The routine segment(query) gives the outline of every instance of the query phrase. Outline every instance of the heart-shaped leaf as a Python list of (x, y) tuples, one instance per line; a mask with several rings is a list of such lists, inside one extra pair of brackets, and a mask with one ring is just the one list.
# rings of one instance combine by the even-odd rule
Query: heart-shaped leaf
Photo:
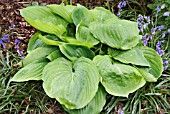
[[(139, 31), (137, 23), (131, 21), (123, 20), (118, 20), (111, 23), (101, 24), (103, 23), (98, 23), (98, 22), (90, 24), (90, 30), (94, 37), (101, 41), (103, 43), (113, 48), (115, 48), (125, 50), (131, 49), (131, 48), (136, 46), (137, 45), (139, 41), (141, 36), (139, 36)], [(130, 28), (132, 29), (129, 29)]]
[(39, 30), (45, 32), (52, 34), (54, 34), (60, 37), (66, 30), (67, 24), (68, 24), (65, 20), (60, 17), (53, 14), (47, 7), (43, 6), (37, 6), (35, 7), (28, 7), (21, 10), (20, 11), (21, 14), (28, 23)]
[(112, 63), (112, 59), (107, 55), (103, 56), (97, 55), (93, 60), (96, 65), (97, 66), (102, 77), (101, 82), (102, 84), (105, 88), (107, 92), (115, 96), (119, 96), (128, 97), (129, 93), (131, 93), (135, 91), (141, 87), (144, 86), (145, 82), (144, 78), (142, 76), (139, 71), (135, 68), (131, 66), (119, 63)]
[[(134, 47), (136, 48), (133, 48), (129, 50), (126, 51), (120, 50), (117, 51), (117, 49), (109, 48), (108, 51), (109, 55), (112, 55), (113, 58), (123, 63), (127, 63), (127, 64), (131, 63), (131, 64), (143, 66), (147, 66), (149, 67), (150, 65), (147, 60), (144, 56), (143, 52), (138, 47)], [(116, 53), (118, 54), (115, 54)]]
[(76, 39), (81, 42), (84, 42), (94, 45), (98, 44), (100, 42), (96, 39), (95, 39), (91, 33), (89, 28), (84, 26), (81, 26), (81, 22), (77, 27), (77, 28), (76, 32), (77, 30), (76, 35)]
[(32, 80), (41, 80), (42, 78), (42, 72), (45, 66), (48, 62), (49, 61), (45, 58), (40, 58), (40, 59), (33, 62), (24, 67), (17, 72), (11, 80), (11, 81), (20, 82)]
[(149, 73), (151, 74), (157, 79), (160, 77), (163, 71), (163, 64), (161, 56), (158, 55), (156, 51), (150, 48), (145, 46), (142, 46), (140, 47), (144, 55), (148, 62), (149, 62), (151, 70), (150, 68)]
[(39, 47), (27, 54), (27, 56), (22, 60), (21, 61), (19, 64), (21, 66), (25, 66), (36, 60), (41, 58), (44, 57), (48, 56), (49, 54), (58, 49), (55, 47), (49, 46), (47, 47)]
[(63, 56), (61, 52), (59, 51), (61, 50), (57, 50), (53, 52), (46, 57), (51, 61), (52, 61), (58, 58)]
[(91, 60), (86, 58), (82, 57), (78, 59), (73, 63), (61, 57), (53, 61), (47, 65), (45, 67), (43, 73), (43, 87), (48, 96), (50, 96), (52, 98), (56, 98), (58, 101), (69, 109), (79, 109), (84, 107), (92, 100), (96, 93), (98, 89), (99, 77), (99, 73), (96, 67)]
[(101, 86), (99, 86), (98, 90), (95, 96), (88, 105), (81, 109), (68, 110), (67, 108), (63, 108), (66, 109), (69, 113), (70, 114), (99, 114), (102, 110), (106, 102), (106, 94), (107, 94), (103, 87)]
[(76, 7), (71, 5), (63, 6), (65, 5), (59, 5), (53, 4), (51, 5), (47, 5), (48, 8), (54, 13), (62, 17), (67, 21), (70, 23), (73, 23), (73, 21), (71, 17), (73, 9)]

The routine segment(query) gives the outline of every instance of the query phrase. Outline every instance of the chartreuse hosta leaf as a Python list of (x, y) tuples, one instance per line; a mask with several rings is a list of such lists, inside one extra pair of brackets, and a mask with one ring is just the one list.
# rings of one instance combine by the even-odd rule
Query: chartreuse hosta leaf
[(72, 18), (75, 25), (77, 25), (81, 22), (86, 26), (90, 25), (88, 24), (94, 21), (94, 17), (90, 14), (89, 10), (83, 6), (79, 5), (77, 5), (76, 9), (75, 7), (72, 13)]
[(83, 6), (79, 5), (73, 10), (72, 17), (73, 21), (75, 25), (78, 25), (81, 21), (83, 25), (87, 27), (89, 26), (89, 24), (95, 21), (98, 22), (103, 22), (109, 19), (112, 19), (112, 21), (118, 20), (118, 18), (112, 13), (108, 10), (105, 9), (101, 7), (97, 7), (93, 10), (89, 10)]
[(65, 21), (65, 20), (58, 16), (52, 13), (49, 8), (48, 8), (44, 6), (37, 6), (35, 7), (28, 7), (21, 10), (20, 11), (21, 14), (28, 23), (37, 29), (41, 31), (46, 32), (52, 34), (54, 34), (60, 37), (65, 31), (66, 33), (66, 29), (68, 22)]
[(75, 6), (69, 5), (66, 6), (53, 4), (51, 5), (47, 5), (48, 8), (54, 13), (60, 16), (70, 23), (73, 23), (73, 21), (71, 17), (73, 9), (75, 8)]
[(41, 59), (36, 60), (33, 62), (24, 67), (17, 72), (11, 80), (11, 81), (20, 82), (32, 80), (41, 80), (42, 78), (42, 72), (46, 64), (49, 62), (48, 59), (44, 58), (39, 58)]
[(107, 94), (103, 87), (101, 86), (100, 85), (96, 94), (93, 99), (92, 99), (88, 105), (81, 109), (68, 110), (67, 108), (63, 108), (66, 109), (67, 112), (69, 112), (69, 114), (99, 114), (102, 110), (106, 102), (106, 94)]
[(43, 83), (43, 87), (48, 96), (50, 96), (52, 98), (56, 98), (58, 101), (69, 109), (79, 109), (84, 107), (92, 100), (96, 93), (98, 89), (99, 79), (99, 73), (96, 67), (91, 60), (86, 58), (82, 57), (73, 62), (73, 63), (66, 59), (61, 57), (53, 61), (46, 65), (43, 71), (43, 77), (42, 75)]
[[(129, 50), (126, 51), (114, 49), (113, 48), (109, 48), (108, 51), (109, 55), (110, 55), (115, 59), (123, 63), (127, 63), (127, 64), (131, 63), (131, 64), (143, 66), (147, 66), (149, 67), (150, 65), (146, 58), (145, 58), (143, 53), (142, 50), (137, 47), (136, 47), (134, 48), (133, 48)], [(118, 52), (115, 52), (116, 51)], [(115, 54), (116, 53), (118, 54)]]
[(46, 57), (51, 61), (52, 61), (58, 58), (63, 56), (61, 52), (59, 51), (61, 50), (58, 50), (54, 51)]
[(63, 43), (62, 42), (53, 40), (54, 39), (49, 39), (45, 36), (43, 36), (40, 34), (39, 33), (38, 38), (46, 44), (50, 45), (59, 46), (59, 44)]
[(160, 77), (163, 71), (163, 65), (161, 57), (158, 55), (156, 51), (150, 48), (145, 46), (142, 46), (140, 47), (145, 57), (149, 63), (150, 64), (150, 68), (149, 73), (151, 74), (157, 79)]
[(107, 92), (115, 96), (119, 96), (128, 97), (129, 93), (131, 93), (135, 91), (144, 85), (146, 82), (140, 73), (137, 69), (129, 65), (122, 64), (120, 63), (116, 63), (112, 62), (112, 59), (107, 55), (103, 56), (97, 55), (93, 60), (93, 61), (96, 65), (97, 66), (102, 78), (101, 81), (102, 84), (105, 88)]
[(95, 38), (94, 37), (91, 33), (89, 28), (85, 26), (82, 26), (80, 23), (77, 27), (77, 28), (76, 32), (77, 30), (76, 35), (76, 39), (81, 42), (85, 42), (90, 44), (95, 45), (99, 43), (99, 41)]
[(39, 47), (27, 54), (27, 55), (19, 64), (19, 65), (24, 66), (25, 66), (33, 62), (34, 61), (43, 57), (46, 57), (47, 56), (54, 51), (58, 49), (55, 47), (49, 46), (47, 47)]
[(100, 23), (97, 23), (97, 22), (90, 25), (90, 30), (94, 37), (101, 41), (103, 43), (111, 47), (119, 49), (126, 50), (131, 49), (131, 48), (136, 46), (138, 43), (140, 39), (138, 27), (137, 23), (131, 21), (123, 20), (118, 20), (111, 23), (104, 24)]
[(95, 56), (94, 52), (87, 47), (86, 46), (71, 44), (61, 44), (59, 47), (61, 52), (69, 59), (72, 60), (72, 61), (77, 59), (78, 58), (83, 56), (84, 57), (88, 58), (93, 59), (94, 55)]

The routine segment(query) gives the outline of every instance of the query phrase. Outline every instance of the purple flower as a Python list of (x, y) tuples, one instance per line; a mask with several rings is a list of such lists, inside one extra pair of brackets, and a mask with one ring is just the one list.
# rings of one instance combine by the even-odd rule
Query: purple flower
[(167, 70), (168, 66), (167, 64), (166, 67), (165, 65), (163, 70), (165, 70), (163, 71)]
[(168, 60), (163, 60), (163, 64), (167, 65), (169, 63)]
[(149, 35), (148, 38), (148, 40), (151, 40), (152, 39), (152, 35)]
[(138, 27), (141, 32), (143, 31), (143, 25), (140, 23), (138, 23)]
[(0, 45), (2, 45), (5, 50), (6, 44), (2, 41), (4, 40), (0, 39)]
[(122, 1), (124, 2), (119, 2), (118, 7), (120, 10), (121, 12), (122, 10), (122, 8), (126, 6), (126, 1)]
[(121, 108), (119, 114), (124, 114), (123, 110)]
[(160, 31), (165, 27), (162, 25), (155, 27)]
[(164, 13), (163, 16), (169, 16), (170, 12), (169, 13), (168, 11)]
[(156, 34), (155, 33), (157, 29), (158, 28), (152, 28), (151, 31), (152, 34)]
[(170, 33), (170, 27), (168, 30), (168, 33)]
[(157, 6), (155, 10), (158, 12), (162, 11), (161, 10), (160, 6)]
[(165, 52), (163, 51), (165, 50), (158, 50), (160, 49), (156, 50), (159, 55), (162, 56), (163, 56)]
[(146, 46), (148, 42), (147, 38), (146, 40), (143, 40), (144, 46)]
[(17, 50), (18, 53), (21, 57), (23, 53), (23, 51), (21, 50)]
[(120, 10), (117, 14), (117, 16), (120, 16)]
[(14, 48), (18, 50), (19, 48), (19, 46), (17, 44)]
[(156, 44), (156, 49), (159, 50), (160, 50), (160, 47), (162, 43), (162, 41), (158, 41)]
[(126, 5), (126, 1), (123, 1), (122, 3), (122, 7), (125, 7)]
[(20, 42), (20, 40), (19, 39), (15, 39), (14, 43), (15, 42), (17, 44), (21, 43)]
[(6, 35), (1, 39), (4, 41), (9, 43), (10, 41), (8, 37), (9, 35), (8, 34)]
[(166, 32), (163, 32), (162, 34), (162, 38), (165, 38)]
[(142, 40), (145, 40), (147, 36), (147, 35), (146, 33), (143, 37), (142, 35)]
[(140, 23), (144, 22), (144, 19), (142, 15), (140, 14), (139, 13), (137, 20), (138, 23)]
[(164, 3), (161, 7), (161, 9), (164, 9), (165, 8), (165, 4)]

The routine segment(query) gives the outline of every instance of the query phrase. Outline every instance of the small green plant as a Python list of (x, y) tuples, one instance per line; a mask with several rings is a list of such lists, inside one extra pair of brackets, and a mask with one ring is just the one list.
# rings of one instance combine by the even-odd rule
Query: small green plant
[(141, 36), (139, 34), (138, 23), (126, 20), (121, 20), (108, 10), (101, 7), (97, 7), (93, 10), (89, 10), (81, 5), (74, 6), (70, 5), (65, 6), (63, 5), (48, 5), (46, 6), (32, 6), (21, 10), (21, 14), (29, 24), (39, 30), (39, 31), (32, 36), (29, 42), (27, 51), (28, 53), (26, 57), (18, 64), (23, 67), (23, 68), (18, 71), (10, 81), (21, 82), (31, 80), (43, 80), (43, 87), (46, 93), (49, 97), (54, 98), (63, 105), (64, 109), (70, 113), (74, 114), (79, 113), (86, 114), (90, 113), (95, 114), (101, 112), (106, 102), (106, 94), (108, 93), (114, 96), (128, 97), (129, 94), (144, 86), (146, 82), (156, 82), (161, 75), (163, 70), (162, 60), (155, 50), (145, 46), (142, 46)]

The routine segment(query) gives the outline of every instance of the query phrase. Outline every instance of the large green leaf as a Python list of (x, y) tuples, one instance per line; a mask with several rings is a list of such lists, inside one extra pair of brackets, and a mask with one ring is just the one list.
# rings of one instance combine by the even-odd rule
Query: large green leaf
[(76, 35), (76, 39), (81, 42), (85, 42), (90, 44), (95, 45), (99, 43), (100, 42), (96, 39), (94, 37), (91, 33), (89, 28), (85, 26), (81, 26), (81, 25), (80, 23), (77, 27), (77, 28), (76, 32), (77, 30)]
[(61, 50), (57, 50), (53, 52), (46, 57), (51, 61), (52, 61), (58, 58), (63, 56), (61, 52), (59, 51)]
[[(118, 51), (119, 52), (114, 52), (117, 51), (117, 49), (109, 48), (108, 51), (109, 55), (112, 55), (113, 58), (123, 63), (127, 63), (127, 64), (131, 63), (131, 64), (143, 66), (147, 66), (149, 67), (150, 65), (144, 56), (143, 52), (137, 47), (131, 49), (130, 50), (124, 51), (122, 51), (118, 50)], [(116, 53), (118, 54), (115, 54)]]
[(85, 46), (89, 48), (91, 48), (95, 46), (93, 45), (85, 42), (81, 42), (76, 39), (77, 38), (71, 37), (62, 37), (62, 40), (68, 43), (71, 43), (72, 44)]
[(99, 86), (98, 90), (95, 96), (88, 105), (81, 109), (79, 109), (69, 110), (65, 108), (66, 110), (67, 112), (68, 110), (69, 114), (99, 114), (102, 110), (106, 102), (106, 92), (102, 86)]
[(139, 72), (140, 72), (147, 82), (156, 82), (157, 80), (157, 78), (156, 78), (151, 74), (148, 72), (152, 69), (151, 68), (145, 67), (140, 67), (138, 66), (137, 68)]
[(27, 54), (25, 58), (19, 63), (19, 65), (24, 66), (25, 66), (36, 60), (41, 58), (44, 57), (48, 56), (49, 54), (58, 49), (55, 47), (47, 46), (49, 47), (39, 47)]
[(151, 68), (149, 71), (150, 75), (151, 74), (157, 79), (160, 77), (163, 71), (163, 65), (162, 61), (161, 56), (159, 56), (155, 50), (145, 46), (141, 46), (141, 49), (145, 57), (149, 63)]
[(129, 93), (131, 93), (135, 91), (141, 87), (144, 86), (145, 82), (144, 78), (142, 76), (139, 71), (135, 68), (129, 65), (127, 65), (119, 63), (112, 63), (112, 59), (107, 55), (103, 56), (97, 55), (93, 60), (96, 65), (97, 66), (102, 77), (101, 82), (102, 84), (105, 88), (107, 92), (115, 96), (119, 96), (128, 97)]
[(138, 26), (137, 23), (131, 21), (123, 20), (118, 20), (120, 21), (115, 21), (111, 23), (101, 24), (103, 23), (94, 23), (90, 24), (90, 30), (94, 37), (101, 41), (102, 43), (106, 44), (111, 47), (124, 50), (131, 49), (131, 48), (136, 46), (138, 43), (140, 39)]
[(40, 33), (39, 34), (38, 32), (34, 34), (29, 40), (27, 51), (29, 53), (33, 50), (39, 47), (44, 46), (48, 46), (46, 44), (41, 41), (43, 40), (38, 39), (38, 37)]
[(94, 52), (87, 47), (86, 46), (71, 44), (63, 44), (59, 46), (61, 52), (68, 58), (73, 61), (74, 60), (76, 60), (78, 58), (83, 57), (81, 56), (88, 58), (93, 59), (94, 55), (95, 56)]
[(65, 5), (59, 5), (53, 4), (51, 5), (47, 5), (48, 8), (53, 12), (62, 17), (67, 21), (70, 23), (73, 23), (73, 21), (71, 17), (73, 9), (76, 7), (71, 5), (63, 6)]
[(105, 9), (101, 7), (97, 7), (93, 10), (89, 10), (83, 6), (79, 5), (73, 10), (72, 17), (73, 21), (75, 25), (78, 25), (81, 21), (84, 26), (88, 26), (91, 23), (95, 21), (98, 22), (103, 22), (109, 19), (113, 20), (111, 21), (119, 20), (115, 15), (108, 10)]
[(111, 10), (108, 10), (102, 7), (96, 7), (92, 10), (90, 10), (90, 13), (93, 17), (95, 21), (104, 23), (104, 22), (108, 20), (112, 20), (112, 22), (115, 21), (119, 20), (117, 16), (111, 12), (109, 11)]
[(90, 23), (94, 21), (94, 18), (86, 7), (80, 5), (76, 5), (78, 6), (73, 10), (72, 14), (72, 18), (75, 25), (77, 25), (81, 22), (84, 24), (82, 25), (88, 26), (89, 24)]
[(38, 38), (46, 44), (50, 45), (59, 46), (59, 44), (63, 43), (61, 41), (57, 41), (52, 39), (47, 38), (46, 36), (42, 36), (40, 33), (38, 36)]
[(28, 7), (21, 10), (20, 10), (22, 17), (24, 17), (25, 20), (31, 25), (37, 29), (42, 31), (45, 32), (49, 33), (54, 34), (60, 37), (66, 30), (67, 24), (68, 24), (65, 20), (58, 16), (53, 14), (47, 7), (43, 6), (31, 6), (33, 7)]
[(42, 72), (45, 66), (48, 62), (48, 60), (44, 58), (42, 58), (40, 59), (35, 61), (24, 67), (17, 72), (11, 80), (11, 81), (20, 82), (32, 80), (41, 80), (42, 78)]
[(47, 65), (45, 67), (43, 73), (43, 87), (47, 95), (51, 97), (52, 98), (56, 98), (58, 101), (69, 109), (79, 109), (84, 107), (92, 100), (96, 93), (98, 89), (99, 77), (99, 73), (96, 67), (91, 60), (86, 58), (82, 57), (78, 59), (73, 63), (61, 57), (53, 61)]

